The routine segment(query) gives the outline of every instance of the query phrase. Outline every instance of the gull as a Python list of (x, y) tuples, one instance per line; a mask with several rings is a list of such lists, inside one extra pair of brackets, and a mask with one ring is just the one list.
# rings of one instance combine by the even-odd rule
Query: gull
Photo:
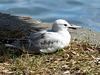
[(52, 28), (51, 30), (45, 30), (39, 31), (35, 33), (32, 34), (26, 38), (22, 38), (18, 39), (11, 44), (6, 44), (4, 45), (12, 47), (21, 48), (22, 50), (23, 46), (26, 50), (29, 50), (29, 52), (34, 53), (42, 52), (43, 53), (50, 53), (54, 52), (58, 49), (61, 49), (69, 45), (71, 38), (71, 36), (69, 32), (68, 33), (68, 28), (75, 29), (76, 29), (77, 25), (75, 28), (74, 24), (72, 27), (66, 20), (60, 19), (57, 20), (53, 23)]

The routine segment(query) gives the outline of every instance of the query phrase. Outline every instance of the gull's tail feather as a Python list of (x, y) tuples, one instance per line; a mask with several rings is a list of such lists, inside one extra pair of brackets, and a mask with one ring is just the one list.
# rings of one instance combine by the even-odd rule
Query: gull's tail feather
[(13, 45), (9, 44), (5, 44), (6, 47), (16, 47)]
[(10, 40), (4, 39), (0, 39), (0, 42), (6, 44), (11, 44), (15, 41), (17, 40)]
[(0, 39), (0, 42), (4, 44), (6, 45), (4, 46), (10, 47), (14, 47), (16, 46), (12, 45), (13, 42), (17, 40), (9, 40), (5, 39), (4, 41), (4, 39)]

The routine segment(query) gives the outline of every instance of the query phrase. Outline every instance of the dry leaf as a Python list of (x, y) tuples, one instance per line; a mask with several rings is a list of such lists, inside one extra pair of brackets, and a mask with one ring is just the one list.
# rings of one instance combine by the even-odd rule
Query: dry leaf
[(26, 17), (22, 17), (25, 18), (31, 18), (31, 16), (24, 16)]
[(66, 71), (62, 74), (70, 74), (70, 71)]

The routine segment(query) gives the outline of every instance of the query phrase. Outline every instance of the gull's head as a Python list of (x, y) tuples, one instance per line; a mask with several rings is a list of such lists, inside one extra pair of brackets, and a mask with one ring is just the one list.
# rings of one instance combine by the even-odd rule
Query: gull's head
[(55, 21), (52, 27), (53, 32), (54, 31), (58, 31), (67, 30), (69, 28), (76, 29), (76, 28), (70, 25), (67, 21), (62, 19), (59, 19)]

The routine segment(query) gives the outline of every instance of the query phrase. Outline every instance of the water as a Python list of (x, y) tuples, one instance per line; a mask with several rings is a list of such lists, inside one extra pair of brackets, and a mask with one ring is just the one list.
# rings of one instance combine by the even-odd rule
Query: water
[(70, 24), (74, 24), (80, 26), (89, 28), (93, 30), (100, 31), (100, 0), (0, 0), (0, 12), (2, 12), (16, 15), (25, 16), (31, 16), (33, 18), (39, 19), (43, 21), (44, 22), (53, 22), (57, 19), (61, 18), (67, 20)]

